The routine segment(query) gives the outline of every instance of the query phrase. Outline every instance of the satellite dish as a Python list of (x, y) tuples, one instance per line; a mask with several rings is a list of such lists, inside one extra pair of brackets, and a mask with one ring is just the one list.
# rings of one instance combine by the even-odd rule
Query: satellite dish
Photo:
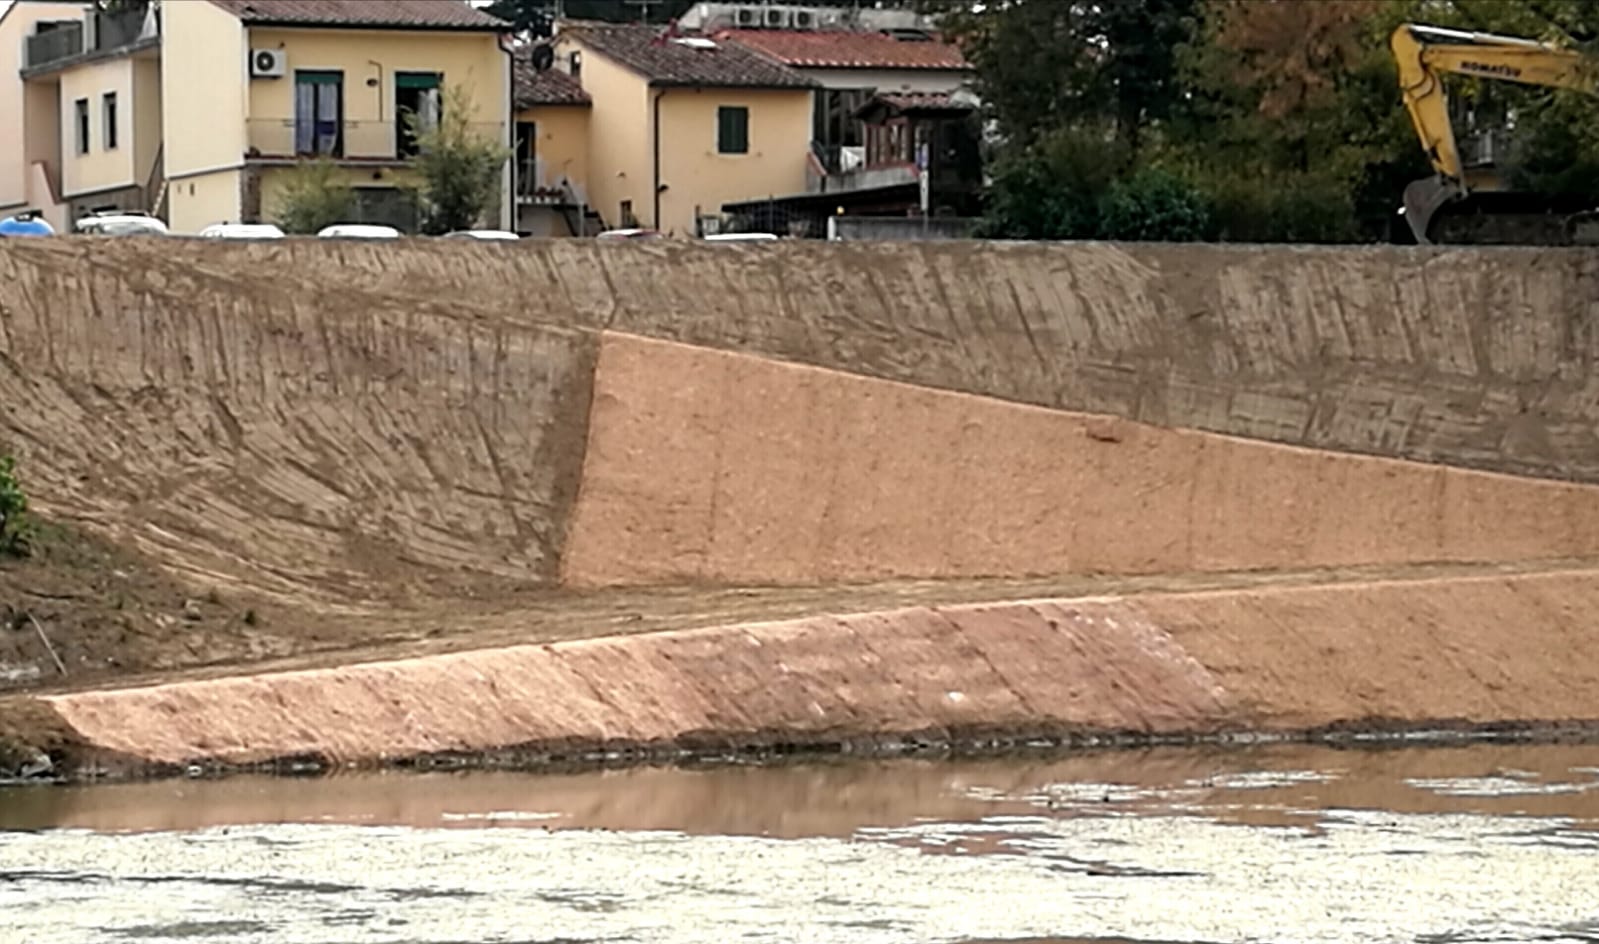
[(531, 52), (531, 61), (535, 72), (545, 72), (553, 66), (555, 55), (553, 47), (547, 44), (541, 44), (534, 47)]

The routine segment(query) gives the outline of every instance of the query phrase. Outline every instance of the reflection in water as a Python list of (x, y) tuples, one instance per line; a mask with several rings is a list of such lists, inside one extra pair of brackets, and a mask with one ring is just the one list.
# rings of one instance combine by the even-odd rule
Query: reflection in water
[(569, 776), (364, 774), (318, 780), (239, 779), (0, 791), (0, 827), (41, 830), (0, 835), (0, 938), (36, 941), (711, 941), (902, 942), (1119, 940), (1142, 941), (1599, 941), (1599, 780), (1594, 748), (1509, 746), (1374, 752), (1280, 745), (1256, 750), (1113, 752), (1040, 760), (632, 771)]

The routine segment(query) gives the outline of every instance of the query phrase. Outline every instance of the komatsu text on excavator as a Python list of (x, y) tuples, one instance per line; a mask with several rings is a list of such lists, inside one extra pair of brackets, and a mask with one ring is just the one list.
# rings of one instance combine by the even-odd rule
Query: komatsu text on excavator
[(1594, 64), (1574, 50), (1525, 39), (1405, 23), (1394, 31), (1389, 42), (1397, 63), (1404, 103), (1436, 175), (1411, 183), (1404, 191), (1402, 212), (1418, 243), (1455, 243), (1588, 244), (1599, 242), (1599, 214), (1593, 214), (1594, 198), (1521, 193), (1510, 190), (1506, 174), (1489, 160), (1467, 161), (1454, 134), (1442, 75), (1458, 74), (1538, 86), (1596, 92)]

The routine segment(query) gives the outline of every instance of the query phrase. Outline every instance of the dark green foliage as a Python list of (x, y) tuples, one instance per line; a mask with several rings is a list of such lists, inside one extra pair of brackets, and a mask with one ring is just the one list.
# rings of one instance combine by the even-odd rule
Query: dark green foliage
[(0, 556), (26, 556), (29, 549), (29, 541), (34, 531), (34, 524), (29, 513), (29, 501), (16, 476), (14, 458), (8, 455), (0, 455)]

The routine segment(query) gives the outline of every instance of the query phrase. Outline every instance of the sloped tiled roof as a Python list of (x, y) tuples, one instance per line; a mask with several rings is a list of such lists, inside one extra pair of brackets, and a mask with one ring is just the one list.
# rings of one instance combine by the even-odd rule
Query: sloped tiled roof
[(735, 43), (700, 38), (697, 42), (714, 44), (709, 48), (699, 48), (690, 37), (662, 38), (662, 27), (643, 25), (585, 24), (566, 26), (564, 33), (629, 69), (642, 75), (654, 86), (784, 88), (810, 88), (816, 85), (811, 79), (773, 60)]
[(397, 28), (508, 31), (512, 26), (460, 0), (209, 0), (214, 4), (248, 24), (267, 25), (372, 28)]
[(513, 60), (514, 105), (518, 110), (538, 106), (563, 105), (586, 106), (591, 104), (591, 98), (578, 81), (567, 73), (553, 67), (539, 73), (533, 67), (529, 48), (518, 51)]
[(972, 68), (955, 44), (941, 41), (904, 41), (876, 32), (757, 30), (725, 30), (716, 35), (748, 47), (786, 65), (796, 68), (961, 70)]

